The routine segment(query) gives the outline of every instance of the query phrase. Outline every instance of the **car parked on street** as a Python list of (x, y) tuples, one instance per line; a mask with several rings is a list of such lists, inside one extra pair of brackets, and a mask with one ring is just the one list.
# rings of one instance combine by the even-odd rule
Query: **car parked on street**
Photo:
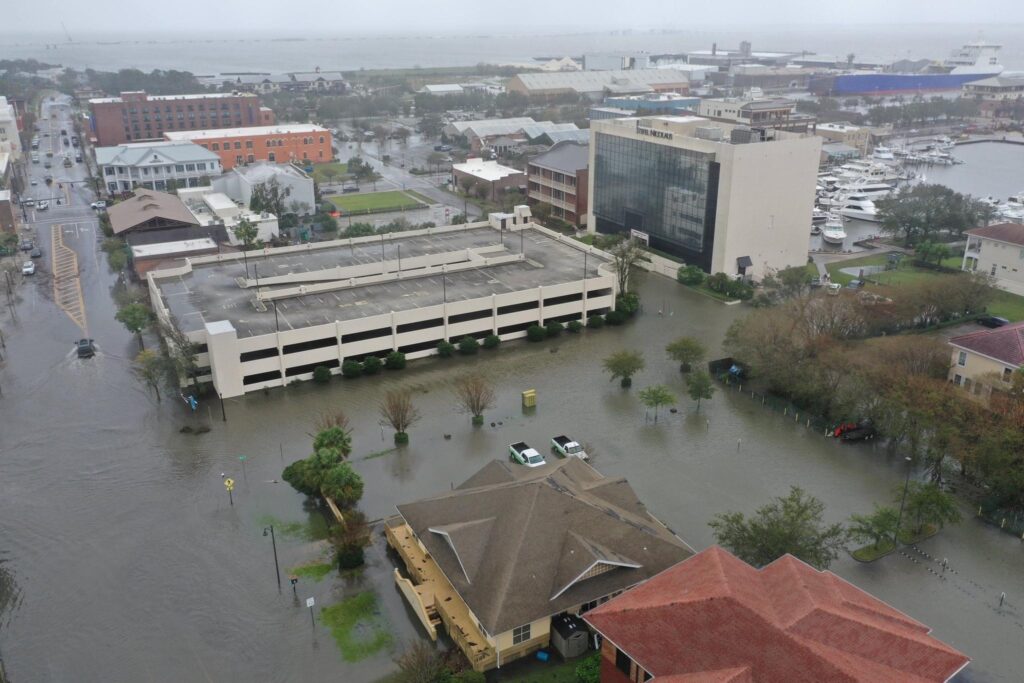
[(33, 275), (35, 272), (35, 263), (31, 261), (25, 261), (22, 265), (22, 271), (21, 271), (23, 275)]
[(42, 211), (48, 209), (49, 205), (48, 200), (40, 200), (36, 202), (36, 210)]
[(30, 258), (36, 259), (42, 257), (42, 252), (40, 248), (34, 247), (30, 253)]
[(105, 200), (98, 200), (90, 204), (90, 208), (97, 210), (101, 210), (106, 208), (107, 204)]
[(977, 318), (976, 322), (980, 325), (991, 328), (997, 328), (1009, 324), (1009, 320), (1002, 317), (991, 315), (985, 315)]

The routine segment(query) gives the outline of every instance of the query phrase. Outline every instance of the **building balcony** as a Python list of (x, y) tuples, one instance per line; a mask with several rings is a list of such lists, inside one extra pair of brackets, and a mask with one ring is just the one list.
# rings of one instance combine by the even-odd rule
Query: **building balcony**
[(548, 195), (542, 193), (535, 190), (531, 190), (528, 195), (531, 199), (570, 211), (575, 212), (576, 211), (575, 200), (571, 201), (557, 199)]
[(436, 640), (436, 627), (443, 624), (451, 638), (464, 653), (474, 669), (481, 672), (497, 666), (497, 652), (488, 642), (472, 617), (468, 607), (451, 585), (432, 557), (423, 550), (411, 528), (397, 517), (385, 523), (385, 534), (389, 545), (400, 555), (411, 578), (407, 579), (395, 571), (395, 580), (406, 599), (425, 627), (432, 639)]
[(551, 179), (539, 176), (529, 175), (529, 181), (537, 182), (540, 186), (562, 191), (572, 194), (576, 194), (577, 188), (573, 185), (557, 182)]

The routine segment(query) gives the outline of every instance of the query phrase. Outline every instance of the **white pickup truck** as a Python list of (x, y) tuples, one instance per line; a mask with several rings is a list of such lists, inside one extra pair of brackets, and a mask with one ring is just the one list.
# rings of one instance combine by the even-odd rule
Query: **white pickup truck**
[(546, 464), (545, 460), (538, 451), (530, 447), (524, 442), (519, 442), (509, 445), (510, 458), (517, 463), (530, 467), (538, 467)]
[(576, 457), (585, 460), (589, 460), (589, 456), (578, 442), (572, 440), (564, 435), (553, 437), (551, 441), (552, 450), (563, 457)]

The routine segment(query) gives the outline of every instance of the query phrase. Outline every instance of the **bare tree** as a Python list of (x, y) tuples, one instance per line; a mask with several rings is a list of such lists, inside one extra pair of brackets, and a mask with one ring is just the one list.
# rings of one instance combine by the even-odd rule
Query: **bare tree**
[(417, 408), (413, 405), (411, 392), (407, 390), (396, 390), (387, 392), (379, 405), (379, 412), (382, 418), (381, 424), (390, 425), (395, 431), (395, 443), (408, 443), (407, 429), (420, 420), (421, 416)]
[(495, 391), (493, 385), (482, 376), (478, 374), (472, 374), (456, 380), (454, 389), (461, 411), (472, 415), (473, 424), (483, 424), (483, 412), (495, 406)]
[(610, 249), (618, 284), (618, 290), (619, 294), (625, 294), (631, 278), (631, 274), (638, 261), (642, 260), (643, 252), (634, 240), (623, 240)]
[(333, 428), (339, 428), (347, 433), (351, 432), (350, 421), (346, 414), (340, 409), (329, 409), (327, 410), (321, 410), (314, 419), (313, 424), (316, 434)]

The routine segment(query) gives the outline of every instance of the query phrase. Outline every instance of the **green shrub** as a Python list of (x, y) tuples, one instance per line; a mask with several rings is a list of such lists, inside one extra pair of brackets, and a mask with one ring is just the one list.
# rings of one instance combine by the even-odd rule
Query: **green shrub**
[(500, 337), (495, 334), (491, 334), (484, 338), (482, 345), (486, 349), (492, 349), (496, 348), (500, 345), (501, 341)]
[(321, 384), (329, 383), (331, 379), (331, 370), (326, 366), (321, 365), (315, 367), (313, 373), (313, 378), (314, 382)]
[(615, 326), (621, 325), (627, 321), (628, 315), (618, 310), (611, 310), (604, 316), (607, 324)]
[(364, 549), (362, 544), (356, 543), (342, 545), (338, 548), (337, 553), (338, 566), (340, 570), (353, 569), (360, 567), (364, 564)]
[(372, 375), (377, 374), (381, 370), (383, 363), (379, 357), (371, 355), (365, 358), (362, 364), (362, 371), (364, 375)]
[(584, 325), (578, 320), (571, 320), (567, 325), (567, 330), (571, 333), (578, 333), (583, 329)]
[(639, 309), (639, 298), (637, 294), (630, 292), (619, 294), (616, 298), (616, 310), (621, 312), (627, 316), (633, 316)]
[(456, 348), (455, 345), (445, 340), (443, 340), (438, 343), (437, 347), (438, 355), (443, 358), (450, 358), (454, 353)]
[(581, 660), (575, 669), (575, 674), (577, 683), (599, 683), (600, 679), (600, 660), (601, 656), (599, 652), (594, 652)]
[(565, 328), (563, 324), (557, 321), (549, 321), (545, 326), (546, 333), (548, 337), (555, 337), (561, 334), (561, 333)]
[(530, 342), (540, 342), (547, 338), (547, 329), (538, 324), (534, 324), (527, 328), (527, 337)]
[(716, 273), (708, 277), (707, 276), (705, 283), (708, 288), (713, 291), (724, 294), (728, 294), (728, 290), (733, 280), (726, 273)]
[(347, 378), (358, 378), (362, 373), (362, 364), (354, 359), (348, 359), (343, 362), (341, 367), (343, 376)]
[(397, 370), (404, 369), (406, 365), (406, 357), (404, 353), (397, 351), (392, 351), (387, 355), (384, 366), (391, 370)]
[(458, 343), (459, 352), (464, 355), (472, 355), (477, 353), (480, 347), (479, 342), (474, 338), (470, 336), (465, 336)]
[(454, 678), (455, 683), (485, 683), (486, 679), (485, 675), (481, 672), (478, 672), (471, 669), (467, 669), (455, 675)]
[(746, 282), (736, 280), (738, 281), (732, 281), (727, 290), (728, 295), (741, 300), (748, 300), (752, 298), (754, 294), (754, 288)]
[(590, 315), (587, 320), (587, 327), (590, 328), (597, 329), (603, 327), (605, 323), (605, 318), (601, 315)]
[(677, 280), (684, 285), (697, 286), (704, 282), (706, 275), (698, 266), (690, 265), (680, 267), (677, 272)]

